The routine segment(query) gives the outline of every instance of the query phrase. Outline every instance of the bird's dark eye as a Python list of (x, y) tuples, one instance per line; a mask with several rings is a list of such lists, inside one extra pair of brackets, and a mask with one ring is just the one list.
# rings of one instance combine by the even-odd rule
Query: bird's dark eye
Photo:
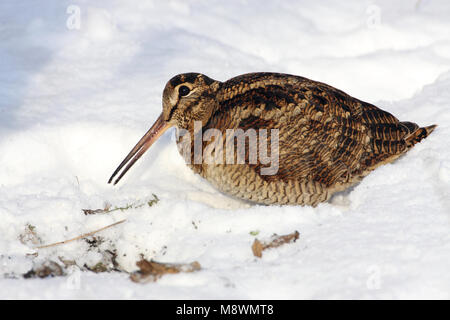
[(181, 96), (185, 96), (189, 94), (190, 90), (188, 87), (183, 85), (184, 86), (180, 86), (179, 89), (179, 95)]

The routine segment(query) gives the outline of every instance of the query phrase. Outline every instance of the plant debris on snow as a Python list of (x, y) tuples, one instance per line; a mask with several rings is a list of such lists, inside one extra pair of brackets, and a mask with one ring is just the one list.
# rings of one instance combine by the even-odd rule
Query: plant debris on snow
[(130, 279), (135, 282), (142, 283), (150, 282), (154, 282), (166, 274), (174, 274), (182, 272), (192, 272), (201, 270), (201, 265), (196, 261), (187, 264), (167, 263), (162, 263), (154, 261), (150, 261), (143, 259), (136, 263), (140, 270), (134, 272), (130, 275)]
[(263, 251), (270, 248), (275, 248), (281, 246), (281, 245), (291, 243), (296, 241), (299, 237), (299, 233), (300, 232), (296, 231), (290, 234), (279, 236), (275, 234), (271, 237), (268, 241), (262, 242), (257, 239), (255, 239), (252, 245), (252, 249), (254, 256), (261, 258), (262, 256), (262, 251)]

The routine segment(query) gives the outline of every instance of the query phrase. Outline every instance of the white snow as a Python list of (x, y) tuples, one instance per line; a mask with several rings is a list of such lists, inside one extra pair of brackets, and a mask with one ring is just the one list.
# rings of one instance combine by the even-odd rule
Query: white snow
[[(349, 299), (450, 298), (450, 2), (445, 0), (361, 1), (193, 1), (30, 1), (1, 0), (0, 9), (0, 298), (62, 298), (239, 299), (303, 298), (312, 299)], [(423, 125), (439, 124), (434, 133), (395, 163), (378, 168), (353, 189), (316, 208), (250, 206), (224, 196), (186, 167), (175, 146), (173, 130), (165, 134), (115, 188), (106, 183), (111, 173), (161, 112), (161, 94), (165, 84), (175, 73), (200, 72), (221, 81), (246, 72), (271, 71), (297, 74), (332, 85), (358, 98), (375, 104), (400, 118)], [(83, 240), (36, 251), (32, 241), (20, 241), (30, 224), (43, 244), (66, 240), (126, 218), (126, 222), (95, 235), (106, 241), (99, 248), (117, 250), (117, 261), (125, 270), (134, 271), (141, 256), (163, 262), (185, 263), (197, 260), (203, 266), (200, 272), (164, 276), (157, 283), (133, 284), (126, 273), (93, 273), (69, 266), (68, 276), (40, 279), (24, 279), (20, 276), (40, 261), (74, 260), (79, 267), (96, 265), (104, 257)], [(300, 231), (298, 242), (264, 252), (262, 260), (254, 257), (250, 248), (255, 237), (249, 232), (258, 231), (257, 239)], [(153, 192), (161, 200), (156, 205), (98, 215), (84, 215), (80, 209), (100, 209), (107, 203), (118, 206), (151, 200)], [(79, 8), (79, 28), (73, 23)]]

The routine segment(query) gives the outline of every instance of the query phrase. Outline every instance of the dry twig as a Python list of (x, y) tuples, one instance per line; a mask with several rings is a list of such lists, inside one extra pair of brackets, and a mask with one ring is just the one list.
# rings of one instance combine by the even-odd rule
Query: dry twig
[(70, 242), (88, 237), (94, 234), (99, 232), (117, 225), (122, 223), (126, 221), (126, 219), (124, 219), (109, 225), (93, 231), (88, 233), (83, 234), (74, 238), (58, 242), (46, 245), (38, 246), (34, 248), (36, 249), (41, 249), (55, 246), (65, 244)]

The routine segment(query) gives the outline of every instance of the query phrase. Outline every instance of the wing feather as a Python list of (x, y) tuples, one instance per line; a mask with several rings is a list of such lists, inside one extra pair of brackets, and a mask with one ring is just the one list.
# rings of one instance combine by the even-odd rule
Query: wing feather
[[(237, 129), (277, 129), (279, 133), (279, 168), (277, 174), (270, 176), (260, 176), (267, 181), (282, 180), (288, 182), (294, 180), (300, 181), (311, 180), (318, 182), (328, 187), (338, 184), (347, 184), (350, 180), (360, 179), (378, 165), (396, 157), (406, 150), (405, 136), (415, 129), (417, 125), (407, 122), (402, 123), (392, 115), (368, 103), (358, 100), (335, 88), (325, 84), (300, 77), (264, 73), (260, 74), (245, 75), (226, 82), (224, 88), (224, 98), (206, 127)], [(259, 174), (261, 168), (267, 166), (259, 163), (249, 165)], [(268, 134), (268, 143), (270, 151), (271, 140)], [(248, 150), (245, 159), (248, 160)]]

